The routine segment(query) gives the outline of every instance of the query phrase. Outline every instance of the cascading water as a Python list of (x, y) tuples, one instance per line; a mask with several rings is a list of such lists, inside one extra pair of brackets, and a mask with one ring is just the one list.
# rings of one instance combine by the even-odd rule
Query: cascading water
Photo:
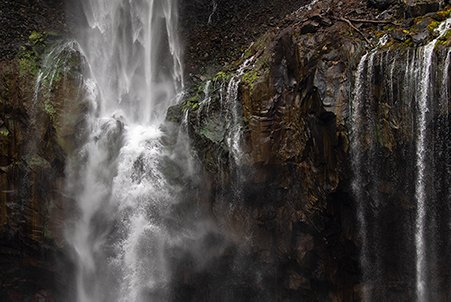
[(212, 0), (212, 10), (208, 18), (208, 24), (211, 24), (212, 23), (212, 19), (214, 15), (216, 12), (218, 6), (216, 1), (214, 0)]
[[(446, 277), (438, 271), (442, 269), (440, 263), (449, 260), (441, 242), (448, 242), (449, 228), (446, 212), (440, 209), (449, 209), (448, 166), (439, 163), (449, 162), (449, 147), (446, 142), (449, 136), (448, 115), (449, 98), (447, 94), (449, 90), (448, 73), (450, 61), (449, 52), (439, 54), (436, 46), (439, 39), (449, 28), (449, 20), (439, 25), (437, 38), (425, 46), (403, 50), (375, 50), (363, 56), (358, 66), (354, 88), (351, 119), (352, 123), (352, 166), (354, 173), (352, 186), (357, 205), (361, 244), (361, 265), (363, 276), (362, 300), (366, 301), (394, 299), (389, 287), (393, 285), (406, 289), (402, 297), (418, 301), (438, 301), (448, 288)], [(407, 138), (412, 141), (409, 145), (401, 142)], [(411, 206), (409, 199), (415, 202)]]
[[(360, 140), (361, 134), (361, 129), (363, 125), (362, 116), (362, 107), (364, 98), (365, 70), (368, 54), (365, 54), (360, 61), (357, 69), (352, 106), (352, 123), (354, 126), (352, 136), (352, 148), (354, 177), (352, 187), (355, 198), (360, 201), (363, 201), (363, 191), (361, 185), (363, 181), (363, 177), (361, 169), (362, 163), (362, 154), (360, 151), (362, 147)], [(360, 259), (363, 273), (362, 280), (368, 280), (368, 258), (367, 229), (366, 220), (364, 216), (366, 212), (366, 202), (359, 202), (358, 205), (358, 217), (360, 236), (362, 247), (360, 254)], [(363, 300), (368, 302), (370, 293), (369, 295), (368, 289), (363, 289)]]
[(120, 301), (167, 301), (169, 276), (164, 250), (172, 241), (163, 222), (177, 189), (169, 184), (162, 170), (165, 150), (160, 139), (162, 134), (159, 128), (168, 107), (176, 102), (183, 85), (183, 77), (181, 63), (181, 49), (177, 35), (177, 0), (156, 1), (152, 0), (129, 1), (123, 0), (82, 0), (82, 6), (87, 22), (78, 39), (89, 66), (87, 77), (91, 78), (96, 87), (88, 118), (89, 138), (79, 155), (68, 166), (68, 190), (75, 200), (79, 209), (79, 214), (74, 223), (67, 228), (67, 239), (72, 245), (75, 253), (77, 274), (76, 278), (77, 302)]
[(427, 116), (429, 109), (429, 104), (431, 93), (431, 68), (434, 49), (438, 40), (449, 28), (449, 24), (451, 24), (451, 20), (447, 20), (441, 24), (438, 30), (440, 34), (437, 38), (421, 49), (422, 55), (422, 63), (420, 73), (421, 77), (419, 91), (418, 107), (419, 111), (417, 123), (417, 144), (416, 148), (417, 156), (417, 173), (416, 190), (415, 194), (417, 202), (416, 235), (416, 254), (417, 298), (419, 302), (428, 301), (426, 289), (427, 285), (426, 266), (426, 239), (425, 235), (426, 213), (426, 204), (427, 200), (426, 193), (426, 176), (425, 172), (426, 168), (427, 144), (426, 146), (427, 124)]
[(242, 160), (242, 138), (243, 130), (242, 113), (240, 107), (240, 103), (238, 97), (238, 91), (241, 80), (244, 73), (248, 68), (253, 68), (249, 65), (253, 62), (254, 57), (252, 57), (245, 60), (235, 73), (230, 80), (227, 88), (227, 92), (225, 100), (227, 103), (231, 117), (227, 118), (228, 123), (227, 127), (228, 129), (226, 140), (229, 151), (236, 165), (239, 166)]

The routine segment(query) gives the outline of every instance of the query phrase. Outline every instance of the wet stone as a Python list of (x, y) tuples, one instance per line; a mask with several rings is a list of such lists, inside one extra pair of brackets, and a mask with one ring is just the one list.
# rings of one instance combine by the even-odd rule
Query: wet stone
[(421, 44), (428, 40), (430, 34), (428, 30), (426, 29), (425, 29), (416, 34), (412, 36), (412, 41), (416, 44)]

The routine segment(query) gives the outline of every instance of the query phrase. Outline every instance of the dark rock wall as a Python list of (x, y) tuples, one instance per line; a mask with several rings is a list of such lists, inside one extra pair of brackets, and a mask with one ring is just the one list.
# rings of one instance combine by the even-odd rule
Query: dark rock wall
[(79, 143), (80, 135), (83, 124), (83, 113), (87, 107), (80, 89), (82, 81), (79, 54), (73, 49), (64, 49), (50, 67), (45, 65), (45, 58), (49, 51), (61, 48), (62, 40), (50, 34), (33, 32), (22, 45), (13, 58), (0, 60), (0, 264), (2, 271), (0, 279), (0, 301), (27, 301), (41, 298), (45, 301), (52, 301), (67, 286), (62, 275), (67, 258), (63, 255), (65, 214), (66, 206), (72, 203), (64, 196), (66, 158)]
[[(410, 128), (416, 116), (400, 102), (391, 105), (389, 95), (410, 86), (400, 80), (406, 66), (402, 58), (433, 38), (433, 30), (448, 14), (448, 10), (404, 21), (404, 6), (393, 5), (382, 15), (396, 23), (371, 23), (364, 20), (376, 20), (380, 12), (359, 1), (342, 4), (331, 10), (328, 1), (323, 1), (308, 13), (302, 12), (287, 18), (285, 26), (268, 32), (247, 50), (235, 66), (254, 55), (253, 66), (244, 71), (238, 93), (239, 110), (243, 117), (244, 138), (242, 146), (243, 160), (236, 167), (227, 140), (231, 127), (226, 121), (231, 115), (226, 90), (234, 71), (226, 70), (211, 78), (210, 96), (203, 94), (204, 84), (195, 90), (182, 106), (190, 111), (189, 120), (193, 145), (210, 177), (212, 211), (225, 229), (247, 243), (245, 257), (253, 259), (255, 267), (272, 269), (257, 271), (262, 277), (260, 295), (253, 295), (256, 300), (281, 301), (360, 301), (363, 288), (370, 285), (361, 282), (362, 274), (359, 261), (360, 243), (356, 211), (359, 200), (354, 200), (350, 182), (352, 176), (349, 146), (351, 128), (350, 103), (356, 68), (363, 53), (376, 46), (380, 37), (388, 33), (388, 43), (377, 57), (371, 79), (374, 93), (364, 98), (368, 109), (367, 122), (373, 132), (368, 134), (365, 146), (365, 190), (375, 216), (368, 215), (372, 259), (380, 257), (383, 264), (380, 273), (375, 267), (372, 282), (379, 282), (375, 297), (384, 301), (411, 301), (415, 295), (414, 252), (414, 231), (416, 206), (413, 200), (415, 165), (405, 166), (406, 161), (415, 162), (415, 131)], [(432, 268), (431, 277), (436, 285), (434, 300), (446, 302), (448, 273)], [(448, 232), (446, 213), (434, 220), (435, 235), (443, 242)], [(441, 145), (447, 138), (442, 132), (437, 138), (436, 158), (441, 162), (447, 149)], [(441, 48), (434, 57), (442, 63), (449, 43), (449, 34), (438, 42)], [(379, 60), (394, 63), (396, 74), (392, 90), (386, 82), (390, 68)], [(438, 183), (440, 197), (434, 205), (446, 212), (446, 189)], [(448, 256), (445, 247), (431, 248), (439, 251), (437, 257), (446, 264)], [(435, 129), (443, 132), (449, 120), (443, 122), (443, 116), (436, 116), (433, 123), (443, 123)], [(436, 178), (446, 182), (445, 170), (435, 165)], [(443, 87), (438, 79), (433, 86), (438, 90)], [(342, 16), (352, 16), (350, 25)], [(423, 31), (424, 39), (414, 38)], [(211, 98), (208, 105), (203, 103), (207, 96)], [(437, 70), (437, 77), (444, 72)]]
[(65, 27), (64, 1), (60, 0), (3, 0), (0, 4), (0, 41), (3, 41), (0, 45), (0, 60), (13, 58), (17, 53), (22, 45), (27, 42), (29, 34), (33, 31), (51, 31), (61, 33)]
[[(301, 35), (303, 24), (292, 25), (283, 30), (276, 30), (268, 34), (251, 49), (249, 56), (256, 55), (255, 68), (244, 75), (239, 94), (245, 125), (243, 151), (247, 156), (239, 169), (241, 176), (228, 171), (234, 164), (222, 139), (212, 139), (228, 132), (221, 123), (223, 117), (215, 111), (224, 109), (219, 103), (227, 97), (214, 95), (206, 113), (202, 107), (191, 114), (193, 142), (206, 169), (212, 172), (213, 212), (219, 221), (226, 221), (227, 231), (236, 234), (244, 243), (247, 236), (251, 237), (251, 246), (245, 253), (248, 258), (254, 259), (254, 266), (265, 269), (258, 271), (263, 277), (261, 283), (261, 296), (255, 296), (255, 300), (272, 301), (293, 301), (300, 299), (307, 301), (326, 301), (333, 298), (340, 302), (358, 300), (358, 292), (353, 292), (359, 276), (358, 250), (355, 239), (356, 224), (353, 201), (347, 184), (349, 180), (347, 159), (348, 143), (345, 125), (352, 75), (358, 57), (362, 54), (363, 46), (359, 40), (342, 34), (348, 29), (345, 24), (337, 23), (331, 27), (318, 28), (318, 32), (313, 35)], [(218, 91), (222, 80), (213, 83), (213, 91)], [(230, 212), (224, 204), (233, 204), (236, 208)], [(227, 175), (219, 177), (221, 169)], [(253, 297), (242, 301), (254, 301)]]
[(245, 0), (241, 1), (229, 0), (179, 0), (181, 17), (181, 36), (185, 43), (185, 70), (188, 81), (195, 81), (212, 75), (240, 57), (242, 52), (263, 33), (273, 27), (278, 26), (286, 15), (298, 9), (308, 1), (302, 0), (287, 0), (283, 1), (277, 0)]
[[(362, 194), (361, 198), (365, 203), (364, 215), (367, 225), (368, 246), (366, 282), (373, 297), (382, 301), (415, 300), (416, 279), (415, 260), (416, 260), (415, 229), (417, 211), (416, 185), (417, 179), (418, 117), (421, 113), (419, 92), (421, 83), (424, 79), (420, 68), (423, 58), (420, 48), (400, 48), (386, 47), (373, 54), (368, 61), (366, 76), (364, 80), (365, 89), (361, 92), (361, 99), (365, 100), (361, 114), (364, 119), (358, 139), (363, 147), (359, 151), (363, 158), (360, 169)], [(449, 182), (449, 160), (450, 150), (447, 144), (449, 137), (449, 98), (446, 94), (450, 89), (447, 77), (449, 65), (445, 62), (450, 48), (437, 45), (432, 57), (430, 82), (431, 88), (428, 94), (427, 119), (425, 138), (425, 163), (426, 218), (425, 237), (426, 251), (427, 299), (431, 301), (447, 301), (449, 297), (449, 274), (442, 263), (449, 263), (449, 226), (449, 186), (443, 184)]]

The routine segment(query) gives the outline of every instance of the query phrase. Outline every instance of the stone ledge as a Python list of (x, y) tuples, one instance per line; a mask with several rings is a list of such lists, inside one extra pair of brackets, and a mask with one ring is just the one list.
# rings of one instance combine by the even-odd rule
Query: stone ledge
[(428, 13), (437, 11), (444, 5), (450, 2), (448, 1), (450, 0), (400, 0), (402, 5), (405, 12), (406, 17), (415, 17), (427, 14)]

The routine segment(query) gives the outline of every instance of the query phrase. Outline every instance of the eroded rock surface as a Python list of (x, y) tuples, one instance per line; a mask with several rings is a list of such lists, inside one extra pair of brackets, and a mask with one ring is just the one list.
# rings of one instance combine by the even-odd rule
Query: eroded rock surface
[[(193, 84), (192, 93), (182, 104), (169, 110), (168, 121), (186, 126), (194, 149), (204, 170), (199, 201), (214, 217), (225, 233), (224, 237), (211, 236), (205, 240), (205, 248), (222, 251), (200, 269), (190, 265), (189, 255), (174, 266), (175, 301), (360, 301), (363, 285), (360, 281), (359, 246), (355, 204), (350, 186), (350, 106), (355, 70), (362, 55), (377, 45), (387, 33), (388, 40), (379, 51), (386, 60), (403, 60), (410, 52), (434, 38), (437, 25), (449, 16), (449, 8), (435, 13), (441, 1), (429, 1), (426, 7), (391, 1), (321, 1), (311, 8), (300, 9), (304, 1), (275, 2), (217, 1), (217, 10), (213, 12), (213, 1), (183, 2), (187, 17), (183, 21), (187, 42), (187, 70)], [(44, 27), (27, 17), (31, 27), (18, 26), (18, 32), (7, 37), (0, 52), (0, 228), (1, 278), (0, 301), (55, 301), (70, 283), (60, 273), (71, 269), (61, 253), (64, 210), (71, 211), (71, 201), (64, 196), (64, 169), (68, 155), (78, 146), (87, 104), (79, 91), (81, 62), (75, 52), (63, 72), (56, 73), (54, 83), (42, 81), (37, 90), (36, 84), (48, 46), (62, 39), (49, 33), (43, 34)], [(397, 240), (403, 235), (392, 230), (399, 214), (411, 215), (413, 207), (407, 194), (398, 193), (392, 182), (404, 183), (388, 171), (393, 163), (401, 171), (406, 148), (412, 145), (412, 132), (407, 126), (411, 121), (402, 107), (393, 107), (387, 95), (376, 95), (371, 103), (377, 113), (377, 157), (386, 167), (379, 190), (395, 208), (381, 207), (386, 224), (384, 230)], [(408, 276), (392, 274), (389, 280), (393, 299), (411, 299), (413, 290)], [(437, 42), (437, 57), (442, 59), (450, 43), (449, 34)], [(50, 9), (53, 15), (62, 16), (60, 1), (37, 1)], [(13, 6), (15, 15), (27, 10), (24, 3), (6, 1), (1, 7)], [(375, 61), (376, 81), (381, 80), (383, 64), (380, 59)], [(61, 24), (60, 19), (47, 17), (49, 31)], [(247, 59), (249, 64), (237, 78), (236, 71)], [(2, 24), (11, 21), (2, 10)], [(394, 248), (387, 246), (382, 249), (390, 256)], [(443, 115), (434, 122), (446, 125)], [(237, 58), (223, 71), (211, 76)], [(242, 137), (233, 137), (240, 128)], [(211, 77), (208, 89), (204, 81)], [(406, 15), (405, 4), (411, 7)], [(298, 11), (284, 18), (285, 13)], [(184, 112), (189, 109), (186, 121)], [(256, 42), (246, 50), (251, 41)]]
[[(390, 182), (402, 187), (407, 183), (414, 183), (412, 171), (405, 170), (405, 177), (400, 179), (393, 170), (402, 170), (400, 165), (405, 157), (416, 160), (412, 148), (415, 135), (410, 127), (413, 118), (400, 103), (392, 104), (389, 95), (378, 95), (388, 73), (403, 75), (402, 58), (434, 39), (438, 24), (449, 16), (448, 8), (435, 13), (439, 7), (435, 1), (433, 13), (413, 19), (404, 19), (404, 12), (398, 2), (387, 6), (381, 15), (381, 7), (369, 8), (366, 2), (354, 1), (330, 9), (331, 3), (323, 0), (311, 10), (300, 11), (287, 18), (284, 26), (268, 32), (246, 51), (234, 70), (247, 66), (241, 74), (233, 70), (225, 70), (194, 90), (180, 108), (189, 111), (188, 120), (193, 145), (211, 180), (212, 195), (210, 201), (214, 215), (236, 236), (246, 243), (245, 253), (259, 267), (262, 287), (268, 289), (266, 299), (294, 301), (300, 299), (307, 301), (359, 301), (365, 284), (361, 282), (359, 258), (360, 243), (356, 211), (358, 202), (352, 197), (349, 142), (351, 133), (350, 111), (356, 69), (361, 57), (370, 50), (379, 48), (380, 59), (375, 59), (374, 94), (366, 102), (374, 109), (377, 137), (368, 137), (368, 144), (375, 144), (374, 148), (363, 150), (371, 158), (370, 152), (377, 154), (377, 160), (383, 167), (378, 173), (379, 181), (377, 189), (386, 202), (379, 205), (384, 233), (391, 233), (387, 240), (401, 244), (405, 238), (415, 238), (411, 230), (402, 230), (395, 224), (401, 217), (407, 221), (414, 215), (415, 205), (405, 202), (412, 199), (407, 193), (396, 194)], [(406, 259), (415, 259), (414, 254), (405, 255), (405, 259), (398, 259), (400, 247), (380, 246), (380, 253), (387, 259), (397, 259), (399, 271), (386, 270), (379, 297), (385, 301), (409, 301), (415, 297), (415, 278), (406, 267), (413, 267)], [(445, 35), (437, 43), (436, 57), (441, 63), (446, 57), (449, 35)], [(240, 80), (236, 99), (231, 92), (238, 76)], [(446, 298), (446, 285), (436, 297), (441, 300)], [(230, 120), (238, 121), (242, 126), (236, 127)], [(441, 272), (440, 280), (446, 279), (446, 273)], [(240, 129), (243, 137), (233, 135)], [(227, 209), (226, 204), (233, 204), (233, 209)], [(236, 156), (236, 142), (240, 153)], [(177, 121), (173, 114), (170, 120)], [(406, 275), (397, 275), (402, 270)]]

